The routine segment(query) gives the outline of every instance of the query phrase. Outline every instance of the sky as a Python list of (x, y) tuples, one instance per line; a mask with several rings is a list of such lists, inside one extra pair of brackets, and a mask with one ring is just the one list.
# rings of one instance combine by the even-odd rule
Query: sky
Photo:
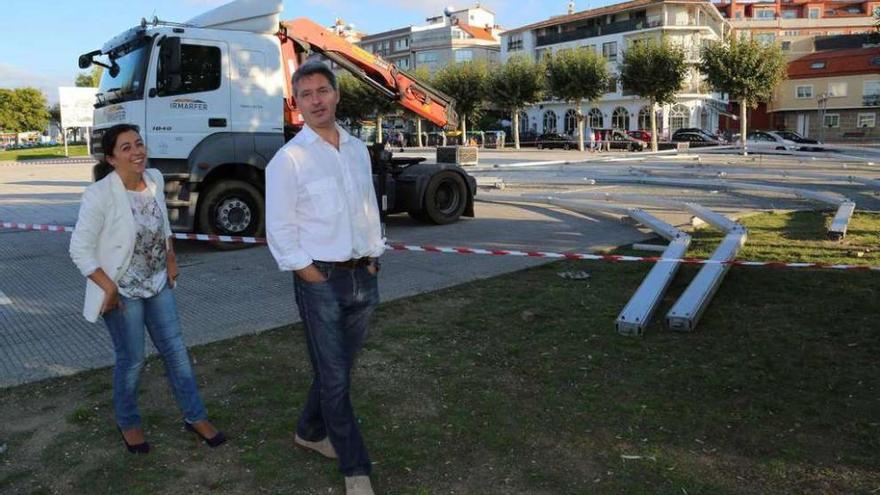
[[(51, 103), (57, 101), (57, 86), (71, 86), (79, 70), (77, 60), (80, 54), (100, 48), (104, 42), (119, 33), (138, 24), (142, 18), (152, 19), (155, 14), (162, 20), (183, 22), (229, 0), (50, 0), (46, 2), (31, 0), (0, 0), (0, 87), (11, 88), (30, 86), (42, 89)], [(431, 0), (284, 0), (283, 19), (306, 17), (320, 24), (330, 26), (338, 16), (367, 34), (424, 23), (426, 17), (440, 15), (447, 5), (462, 8), (474, 5), (475, 1)], [(568, 0), (483, 0), (482, 5), (496, 14), (496, 23), (508, 29), (543, 20), (566, 12)], [(607, 4), (609, 0), (576, 0), (575, 10), (583, 10)]]

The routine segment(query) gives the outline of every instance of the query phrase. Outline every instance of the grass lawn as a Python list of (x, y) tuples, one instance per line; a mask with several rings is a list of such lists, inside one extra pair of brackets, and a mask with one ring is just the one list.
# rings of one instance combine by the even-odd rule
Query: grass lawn
[[(64, 145), (47, 147), (6, 151), (0, 151), (0, 161), (21, 161), (52, 158), (65, 158)], [(85, 145), (76, 145), (74, 146), (68, 146), (69, 156), (72, 157), (89, 155)]]
[[(566, 261), (385, 304), (378, 309), (366, 348), (354, 372), (353, 398), (373, 461), (377, 494), (706, 494), (877, 493), (880, 488), (880, 381), (877, 376), (880, 347), (880, 272), (733, 267), (694, 334), (672, 333), (657, 323), (640, 339), (616, 335), (613, 321), (650, 267), (644, 264)], [(10, 446), (0, 457), (0, 493), (174, 493), (273, 494), (342, 493), (342, 482), (333, 462), (291, 447), (295, 421), (309, 382), (309, 366), (300, 325), (191, 349), (210, 414), (232, 439), (213, 451), (182, 430), (158, 360), (151, 360), (143, 375), (141, 403), (153, 452), (146, 457), (126, 454), (114, 428), (110, 399), (112, 371), (104, 369), (0, 391), (0, 435)], [(741, 258), (826, 261), (880, 264), (880, 214), (856, 214), (844, 243), (822, 241), (828, 213), (763, 214), (742, 220), (752, 234)], [(657, 314), (663, 315), (699, 267), (684, 266)], [(706, 255), (721, 236), (711, 231), (699, 231), (691, 254)], [(556, 273), (566, 269), (588, 270), (593, 276), (587, 281), (562, 279)]]

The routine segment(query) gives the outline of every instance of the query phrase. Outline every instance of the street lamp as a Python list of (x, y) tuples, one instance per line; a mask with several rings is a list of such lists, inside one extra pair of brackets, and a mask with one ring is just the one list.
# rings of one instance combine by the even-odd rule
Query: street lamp
[(827, 93), (822, 93), (818, 98), (818, 109), (817, 111), (819, 120), (818, 125), (820, 134), (819, 139), (820, 142), (824, 142), (824, 134), (825, 122), (824, 120), (827, 107), (828, 96)]

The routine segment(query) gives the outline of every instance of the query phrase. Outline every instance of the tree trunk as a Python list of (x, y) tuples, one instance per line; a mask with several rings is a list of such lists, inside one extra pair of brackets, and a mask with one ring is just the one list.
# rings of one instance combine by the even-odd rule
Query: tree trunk
[(519, 109), (513, 109), (513, 132), (515, 148), (517, 150), (521, 149), (520, 148), (519, 122), (520, 115), (519, 114)]
[(650, 115), (651, 137), (651, 149), (654, 153), (658, 151), (658, 137), (657, 133), (656, 110), (656, 104), (654, 100), (650, 100)]
[(747, 129), (746, 125), (747, 107), (747, 101), (744, 99), (740, 99), (740, 120), (741, 118), (740, 127), (740, 139), (743, 157), (747, 155), (746, 140)]
[(461, 145), (466, 147), (467, 143), (467, 134), (466, 115), (462, 114), (461, 119), (461, 130), (462, 134)]
[(417, 124), (416, 128), (417, 134), (417, 139), (416, 143), (418, 147), (422, 147), (423, 146), (422, 135), (422, 121), (421, 117), (416, 119)]
[(382, 120), (383, 120), (381, 115), (377, 115), (377, 120), (376, 118), (377, 126), (377, 135), (376, 142), (379, 143), (383, 143), (383, 133)]
[(584, 119), (580, 107), (579, 102), (576, 107), (576, 119), (578, 138), (578, 150), (582, 152), (585, 150), (584, 143)]

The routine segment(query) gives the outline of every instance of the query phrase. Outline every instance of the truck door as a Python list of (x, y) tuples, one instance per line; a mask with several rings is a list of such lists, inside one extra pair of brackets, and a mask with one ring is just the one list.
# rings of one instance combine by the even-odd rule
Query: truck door
[[(194, 147), (211, 134), (229, 132), (229, 112), (230, 88), (227, 43), (205, 40), (167, 37), (159, 41), (160, 46), (153, 53), (152, 67), (156, 68), (154, 77), (148, 84), (148, 95), (146, 107), (146, 140), (149, 158), (155, 162), (160, 160), (174, 170), (164, 170), (168, 172), (187, 172), (186, 161)], [(180, 168), (169, 166), (177, 161)]]

